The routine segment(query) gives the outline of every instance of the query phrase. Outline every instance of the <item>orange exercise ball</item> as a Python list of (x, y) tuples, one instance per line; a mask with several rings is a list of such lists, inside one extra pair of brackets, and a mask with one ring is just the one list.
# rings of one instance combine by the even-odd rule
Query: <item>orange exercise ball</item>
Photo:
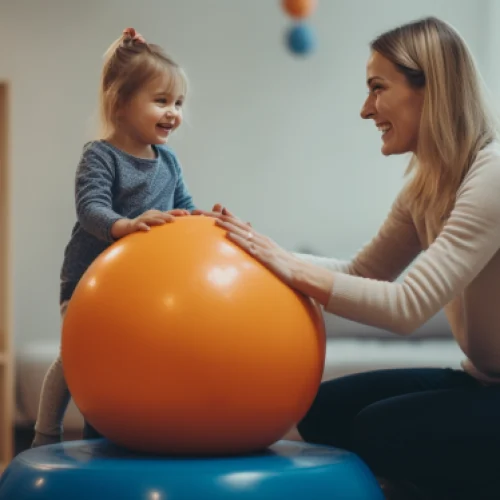
[(144, 233), (134, 233), (114, 243), (95, 260), (81, 279), (68, 306), (62, 333), (62, 356), (65, 375), (73, 399), (87, 421), (112, 442), (140, 452), (200, 455), (240, 454), (264, 449), (278, 440), (304, 416), (314, 399), (322, 377), (325, 355), (325, 334), (322, 313), (316, 305), (284, 284), (263, 266), (226, 238), (225, 233), (209, 216), (186, 216)]
[(317, 4), (317, 0), (282, 0), (282, 7), (286, 13), (290, 15), (291, 17), (299, 19), (307, 17), (311, 15), (315, 9)]

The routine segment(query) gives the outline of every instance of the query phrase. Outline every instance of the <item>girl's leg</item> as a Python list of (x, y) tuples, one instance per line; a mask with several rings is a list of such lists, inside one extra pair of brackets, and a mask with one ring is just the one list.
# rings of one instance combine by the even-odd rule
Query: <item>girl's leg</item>
[(70, 400), (70, 394), (64, 378), (61, 357), (59, 356), (52, 364), (45, 376), (42, 388), (37, 420), (35, 426), (35, 436), (32, 445), (33, 447), (60, 442), (62, 439), (63, 429), (62, 425), (65, 412)]
[[(70, 400), (70, 394), (64, 376), (61, 356), (60, 354), (50, 367), (45, 376), (42, 387), (38, 412), (37, 419), (35, 426), (35, 436), (31, 447), (33, 447), (60, 442), (62, 440), (64, 415)], [(67, 307), (67, 302), (62, 304), (61, 309), (61, 316), (64, 317)]]

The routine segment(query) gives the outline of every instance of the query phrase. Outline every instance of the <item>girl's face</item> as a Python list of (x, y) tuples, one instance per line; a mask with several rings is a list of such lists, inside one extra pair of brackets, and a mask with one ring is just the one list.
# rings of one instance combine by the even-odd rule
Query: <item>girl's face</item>
[(420, 122), (424, 98), (424, 89), (414, 89), (409, 85), (405, 76), (397, 70), (394, 64), (377, 52), (373, 52), (367, 63), (367, 82), (369, 89), (369, 94), (361, 110), (361, 116), (365, 119), (371, 118), (382, 133), (382, 154), (387, 155), (400, 154), (410, 152), (416, 153), (418, 141)]
[(153, 144), (162, 144), (166, 143), (172, 132), (182, 124), (182, 107), (184, 100), (179, 84), (172, 86), (172, 75), (164, 74), (150, 80), (143, 86), (119, 112), (119, 124), (116, 134), (125, 136), (128, 141), (132, 140), (137, 146), (141, 145), (147, 147)]

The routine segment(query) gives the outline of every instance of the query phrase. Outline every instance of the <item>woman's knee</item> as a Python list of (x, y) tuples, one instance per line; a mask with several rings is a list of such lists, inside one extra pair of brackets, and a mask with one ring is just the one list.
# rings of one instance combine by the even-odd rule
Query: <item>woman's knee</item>
[(351, 439), (352, 451), (361, 457), (372, 470), (376, 474), (387, 478), (399, 480), (411, 480), (420, 473), (422, 468), (419, 459), (422, 449), (427, 441), (422, 434), (425, 430), (419, 423), (419, 417), (408, 412), (405, 405), (400, 403), (400, 399), (409, 399), (404, 397), (390, 399), (372, 404), (357, 414), (353, 421), (351, 429)]
[(383, 475), (387, 472), (382, 464), (387, 461), (383, 458), (393, 446), (393, 423), (388, 415), (379, 408), (381, 405), (375, 404), (366, 408), (359, 412), (353, 420), (350, 431), (351, 437), (351, 450), (362, 458), (372, 469), (377, 474)]

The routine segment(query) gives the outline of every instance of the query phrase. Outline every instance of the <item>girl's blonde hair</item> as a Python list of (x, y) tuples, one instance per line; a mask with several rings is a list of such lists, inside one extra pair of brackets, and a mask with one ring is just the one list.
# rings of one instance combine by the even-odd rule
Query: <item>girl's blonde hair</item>
[(496, 138), (496, 127), (483, 98), (481, 80), (472, 56), (464, 40), (451, 26), (432, 16), (396, 28), (377, 37), (371, 44), (371, 48), (392, 62), (401, 73), (405, 75), (409, 85), (416, 89), (424, 88), (424, 101), (420, 124), (417, 151), (410, 162), (406, 173), (412, 175), (405, 189), (413, 214), (419, 219), (425, 221), (429, 242), (433, 240), (441, 229), (455, 202), (457, 190), (479, 151)]
[(117, 112), (120, 108), (128, 103), (135, 93), (152, 79), (161, 75), (168, 74), (170, 91), (185, 95), (187, 91), (187, 78), (181, 67), (166, 54), (160, 46), (148, 43), (132, 28), (126, 28), (121, 37), (114, 41), (105, 53), (99, 90), (100, 128), (100, 136), (106, 137), (113, 133), (117, 126)]

